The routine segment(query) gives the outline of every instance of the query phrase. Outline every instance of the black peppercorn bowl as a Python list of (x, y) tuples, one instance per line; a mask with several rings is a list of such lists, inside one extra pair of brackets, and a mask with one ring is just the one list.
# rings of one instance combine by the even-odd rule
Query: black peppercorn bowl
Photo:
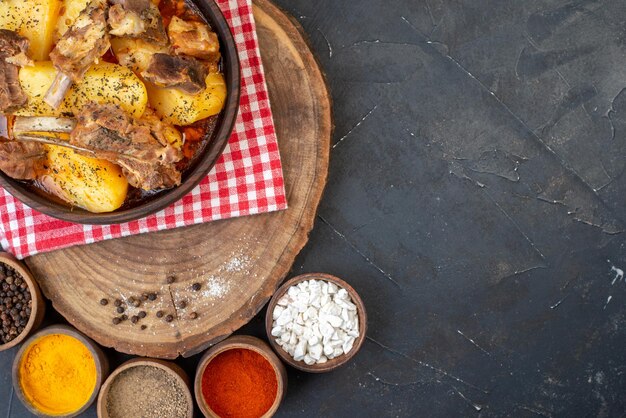
[[(19, 274), (27, 285), (30, 293), (31, 303), (31, 311), (27, 322), (20, 334), (10, 341), (4, 344), (0, 344), (0, 352), (9, 349), (19, 344), (40, 326), (45, 314), (45, 303), (38, 286), (30, 271), (20, 262), (8, 253), (0, 252), (0, 263), (9, 267)], [(0, 319), (0, 326), (2, 322)]]

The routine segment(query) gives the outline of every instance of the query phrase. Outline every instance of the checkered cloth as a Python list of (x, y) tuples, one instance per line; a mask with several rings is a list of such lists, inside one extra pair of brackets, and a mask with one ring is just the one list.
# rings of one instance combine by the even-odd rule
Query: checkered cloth
[(281, 164), (259, 49), (252, 9), (251, 0), (216, 0), (227, 20), (234, 35), (241, 64), (241, 96), (239, 113), (232, 135), (224, 152), (213, 169), (200, 185), (178, 202), (155, 214), (139, 220), (117, 225), (80, 225), (57, 220), (37, 212), (12, 197), (0, 187), (0, 242), (3, 248), (20, 258), (47, 251), (142, 233), (173, 228), (222, 219), (285, 209), (287, 206)]

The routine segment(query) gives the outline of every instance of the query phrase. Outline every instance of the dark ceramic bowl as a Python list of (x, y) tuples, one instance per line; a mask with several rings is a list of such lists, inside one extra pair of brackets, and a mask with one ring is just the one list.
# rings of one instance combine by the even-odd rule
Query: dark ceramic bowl
[(198, 185), (214, 165), (226, 146), (235, 122), (238, 110), (240, 91), (240, 66), (234, 39), (224, 17), (214, 0), (186, 0), (196, 7), (210, 24), (219, 37), (222, 57), (222, 70), (226, 79), (227, 95), (225, 104), (213, 133), (202, 153), (185, 173), (180, 186), (160, 192), (148, 199), (128, 208), (123, 207), (111, 213), (92, 213), (79, 208), (72, 208), (39, 193), (26, 184), (9, 177), (0, 171), (0, 185), (15, 197), (30, 207), (50, 216), (71, 222), (85, 224), (114, 224), (126, 222), (150, 215), (176, 202)]

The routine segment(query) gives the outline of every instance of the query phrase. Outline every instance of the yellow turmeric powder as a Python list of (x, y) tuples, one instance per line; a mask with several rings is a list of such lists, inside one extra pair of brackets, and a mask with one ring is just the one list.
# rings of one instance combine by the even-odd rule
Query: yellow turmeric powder
[(38, 410), (49, 415), (67, 415), (75, 412), (85, 405), (95, 390), (97, 373), (95, 361), (90, 351), (82, 342), (75, 338), (64, 334), (51, 334), (42, 337), (33, 342), (26, 350), (20, 363), (19, 372), (19, 382), (23, 393), (27, 401)]

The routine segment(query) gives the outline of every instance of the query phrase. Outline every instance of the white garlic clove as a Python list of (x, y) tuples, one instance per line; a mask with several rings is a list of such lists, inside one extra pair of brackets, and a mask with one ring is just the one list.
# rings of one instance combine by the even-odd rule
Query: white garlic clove
[(323, 350), (323, 346), (320, 344), (316, 344), (318, 345), (309, 346), (308, 348), (308, 352), (311, 357), (317, 361), (318, 360), (319, 360), (322, 355)]
[(342, 347), (344, 353), (348, 353), (352, 348), (355, 341), (355, 338), (350, 338), (346, 341), (345, 341)]
[(341, 319), (340, 317), (333, 315), (328, 315), (327, 317), (327, 321), (331, 324), (330, 325), (336, 328), (340, 327), (343, 323), (342, 317)]
[(334, 351), (334, 347), (332, 345), (328, 344), (324, 344), (323, 347), (323, 354), (326, 356), (330, 356), (332, 355)]
[(327, 362), (328, 360), (329, 359), (325, 356), (321, 356), (319, 360), (317, 362), (318, 364), (322, 364)]
[(305, 364), (310, 365), (311, 365), (315, 364), (315, 360), (309, 355), (308, 354), (304, 356), (304, 360)]
[(277, 327), (272, 328), (271, 333), (272, 336), (276, 337), (280, 337), (283, 332), (283, 328), (279, 326), (275, 326)]
[(336, 294), (338, 290), (338, 286), (333, 283), (328, 283), (328, 293), (331, 294)]

